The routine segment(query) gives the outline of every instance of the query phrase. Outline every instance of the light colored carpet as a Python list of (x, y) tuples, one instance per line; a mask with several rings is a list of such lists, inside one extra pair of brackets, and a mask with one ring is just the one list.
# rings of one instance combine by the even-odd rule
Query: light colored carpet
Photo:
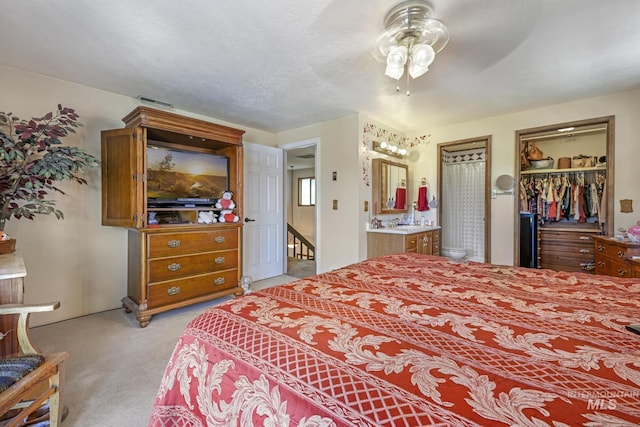
[[(188, 322), (206, 309), (231, 297), (198, 304), (155, 315), (146, 328), (140, 328), (133, 314), (126, 314), (123, 309), (117, 309), (34, 328), (30, 332), (31, 340), (44, 352), (70, 351), (70, 355), (65, 364), (64, 404), (70, 409), (63, 427), (85, 426), (147, 426), (163, 373), (179, 336)], [(279, 276), (254, 283), (252, 289), (261, 289), (296, 280), (289, 276)]]
[(316, 263), (314, 260), (310, 260), (288, 257), (287, 264), (287, 275), (299, 278), (304, 278), (312, 276), (316, 274)]

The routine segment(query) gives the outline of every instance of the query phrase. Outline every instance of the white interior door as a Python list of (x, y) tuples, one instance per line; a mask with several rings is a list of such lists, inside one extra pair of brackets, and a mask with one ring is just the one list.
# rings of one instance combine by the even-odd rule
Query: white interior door
[(284, 274), (283, 243), (284, 206), (283, 199), (283, 150), (279, 148), (244, 142), (244, 196), (243, 259), (243, 274), (251, 276), (254, 281)]

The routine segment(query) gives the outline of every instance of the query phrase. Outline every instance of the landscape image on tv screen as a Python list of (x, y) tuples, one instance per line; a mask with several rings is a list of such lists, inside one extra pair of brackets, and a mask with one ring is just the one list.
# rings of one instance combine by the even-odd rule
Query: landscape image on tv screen
[(228, 158), (211, 154), (173, 150), (162, 147), (148, 146), (147, 153), (147, 197), (162, 200), (174, 200), (182, 198), (220, 198), (223, 191), (227, 190), (228, 180)]

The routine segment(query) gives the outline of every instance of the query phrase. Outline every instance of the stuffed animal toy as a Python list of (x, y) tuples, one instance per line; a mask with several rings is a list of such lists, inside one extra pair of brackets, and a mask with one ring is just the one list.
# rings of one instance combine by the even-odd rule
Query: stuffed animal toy
[(213, 211), (200, 211), (198, 215), (198, 223), (203, 224), (209, 224), (216, 223), (217, 221), (216, 217)]
[(219, 218), (219, 222), (229, 222), (229, 223), (233, 222), (237, 222), (239, 221), (239, 217), (237, 215), (233, 214), (233, 210), (221, 210)]
[(235, 208), (235, 204), (232, 199), (233, 193), (230, 191), (224, 191), (221, 198), (217, 200), (215, 207), (219, 209), (230, 210), (231, 210)]

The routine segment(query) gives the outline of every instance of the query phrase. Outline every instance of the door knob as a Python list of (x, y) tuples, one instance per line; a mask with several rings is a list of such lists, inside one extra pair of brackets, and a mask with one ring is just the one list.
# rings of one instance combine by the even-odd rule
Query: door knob
[(253, 222), (256, 220), (246, 217), (244, 219), (245, 222)]

